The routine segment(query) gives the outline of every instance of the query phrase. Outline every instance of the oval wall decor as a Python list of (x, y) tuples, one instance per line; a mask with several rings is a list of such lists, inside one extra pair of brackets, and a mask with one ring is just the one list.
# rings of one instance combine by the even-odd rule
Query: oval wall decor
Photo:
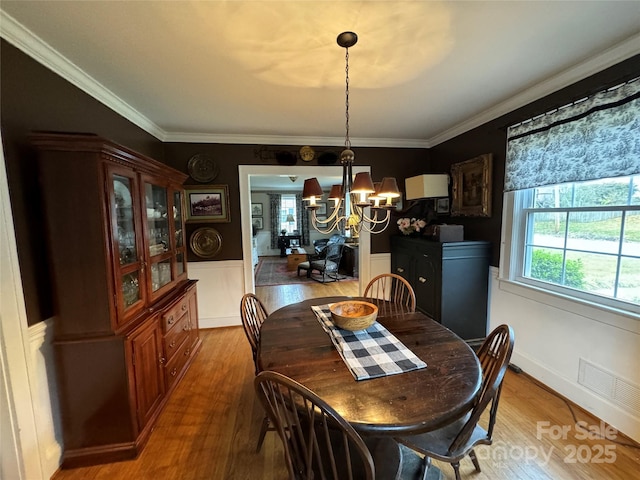
[(211, 156), (204, 154), (195, 154), (188, 162), (188, 171), (191, 177), (195, 180), (202, 183), (208, 183), (214, 180), (217, 176), (219, 172), (219, 168), (216, 162)]
[(208, 227), (202, 227), (193, 232), (190, 237), (190, 245), (194, 254), (201, 258), (209, 259), (214, 257), (221, 251), (222, 245), (222, 236), (216, 229)]

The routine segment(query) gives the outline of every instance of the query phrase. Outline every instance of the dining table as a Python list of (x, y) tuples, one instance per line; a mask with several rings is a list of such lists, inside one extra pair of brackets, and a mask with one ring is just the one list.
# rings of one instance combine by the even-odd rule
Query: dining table
[(374, 301), (361, 297), (324, 297), (306, 300), (282, 307), (269, 315), (261, 327), (258, 360), (261, 369), (275, 371), (288, 376), (311, 390), (332, 407), (363, 436), (394, 436), (415, 434), (433, 430), (460, 418), (470, 410), (481, 386), (482, 377), (480, 364), (472, 348), (452, 331), (420, 312), (377, 300), (378, 312), (376, 320), (390, 332), (421, 360), (426, 363), (426, 367), (401, 373), (362, 380), (356, 380), (313, 311), (312, 306), (324, 306), (347, 300)]

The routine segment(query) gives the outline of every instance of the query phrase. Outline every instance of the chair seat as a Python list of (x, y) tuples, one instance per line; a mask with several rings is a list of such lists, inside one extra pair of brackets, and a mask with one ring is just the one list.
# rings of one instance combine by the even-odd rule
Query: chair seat
[(422, 434), (396, 438), (397, 441), (413, 450), (436, 459), (448, 462), (463, 459), (469, 450), (469, 446), (473, 446), (481, 444), (489, 445), (492, 443), (488, 436), (487, 432), (481, 426), (476, 425), (467, 444), (466, 442), (465, 448), (458, 451), (450, 452), (449, 448), (471, 415), (467, 414), (466, 416), (452, 423), (434, 431), (428, 432)]
[[(321, 270), (323, 269), (328, 272), (332, 272), (337, 271), (338, 267), (338, 266), (335, 262), (328, 260), (323, 260), (319, 261), (313, 261), (309, 263), (313, 269), (317, 269)], [(308, 263), (310, 262), (302, 262), (304, 263)]]

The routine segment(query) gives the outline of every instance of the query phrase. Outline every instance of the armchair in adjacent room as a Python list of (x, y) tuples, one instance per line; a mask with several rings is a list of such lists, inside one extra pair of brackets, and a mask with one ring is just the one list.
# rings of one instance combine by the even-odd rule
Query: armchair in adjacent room
[(334, 234), (329, 238), (324, 238), (313, 241), (314, 249), (314, 258), (310, 258), (310, 260), (315, 260), (319, 259), (324, 258), (328, 245), (335, 244), (341, 244), (345, 243), (345, 237), (340, 234)]
[[(344, 245), (343, 243), (331, 243), (326, 246), (323, 258), (317, 258), (320, 256), (314, 255), (308, 255), (308, 260), (299, 264), (297, 268), (298, 277), (304, 269), (308, 278), (312, 278), (322, 283), (332, 282), (340, 279), (338, 271)], [(321, 275), (320, 278), (312, 276), (312, 271), (316, 271)]]

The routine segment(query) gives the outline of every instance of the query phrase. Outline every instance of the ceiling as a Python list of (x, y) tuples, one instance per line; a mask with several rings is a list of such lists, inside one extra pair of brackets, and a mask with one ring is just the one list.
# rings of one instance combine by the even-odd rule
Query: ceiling
[(353, 146), (429, 147), (640, 52), (640, 1), (616, 1), (338, 1), (1, 1), (1, 36), (163, 141), (179, 141), (330, 146), (345, 144), (345, 50), (336, 44), (337, 34), (348, 29), (357, 32), (360, 41), (350, 49), (350, 133)]

